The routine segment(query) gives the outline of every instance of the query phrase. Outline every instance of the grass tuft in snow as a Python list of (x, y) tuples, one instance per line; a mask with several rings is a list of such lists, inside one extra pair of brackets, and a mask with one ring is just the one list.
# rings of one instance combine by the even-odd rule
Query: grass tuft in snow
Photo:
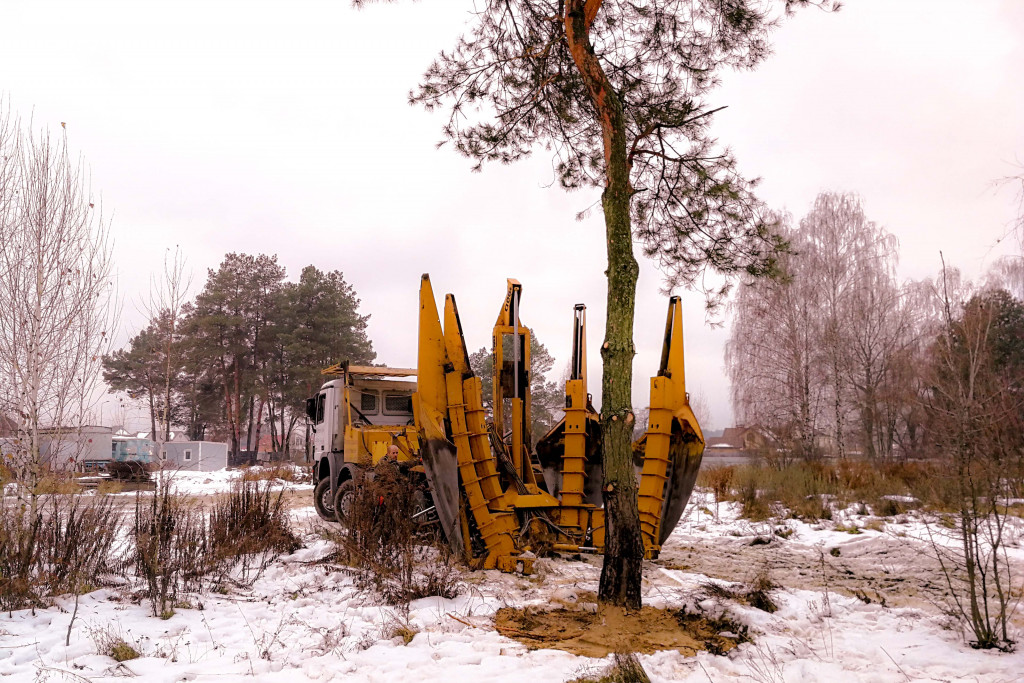
[(778, 587), (771, 577), (769, 566), (765, 565), (758, 572), (746, 585), (725, 585), (710, 581), (705, 583), (701, 586), (710, 596), (730, 600), (747, 604), (757, 609), (770, 613), (776, 612), (778, 608), (771, 594)]
[(118, 662), (123, 662), (139, 658), (141, 654), (138, 644), (131, 642), (118, 630), (111, 626), (90, 628), (88, 633), (93, 641), (98, 654), (108, 656)]
[(572, 679), (569, 683), (650, 683), (650, 678), (639, 661), (636, 655), (632, 653), (616, 653), (612, 664), (602, 671), (592, 675), (586, 675)]
[(406, 619), (402, 619), (395, 617), (383, 626), (382, 631), (382, 637), (387, 640), (400, 639), (403, 645), (408, 645), (412, 642), (419, 630)]

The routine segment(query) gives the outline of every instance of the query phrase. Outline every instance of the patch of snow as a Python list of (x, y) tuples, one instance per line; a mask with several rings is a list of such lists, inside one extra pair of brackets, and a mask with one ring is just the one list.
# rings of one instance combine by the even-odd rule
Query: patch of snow
[(905, 503), (909, 504), (918, 503), (919, 501), (916, 497), (905, 495), (883, 495), (882, 499), (901, 503)]
[[(455, 599), (427, 598), (411, 602), (406, 613), (359, 590), (344, 568), (315, 563), (332, 551), (331, 544), (308, 532), (304, 548), (275, 562), (251, 589), (226, 596), (213, 593), (186, 596), (195, 608), (181, 609), (167, 621), (150, 616), (148, 604), (126, 601), (127, 590), (102, 589), (82, 596), (68, 646), (64, 646), (74, 599), (62, 597), (53, 608), (0, 615), (0, 680), (22, 681), (87, 679), (98, 682), (136, 676), (145, 681), (380, 681), (560, 683), (608, 663), (553, 650), (532, 650), (495, 632), (492, 615), (502, 606), (544, 606), (585, 601), (598, 586), (601, 558), (586, 555), (582, 561), (540, 558), (531, 578), (492, 571), (465, 572), (463, 591)], [(643, 592), (645, 604), (660, 607), (700, 606), (713, 614), (725, 611), (750, 630), (754, 640), (721, 657), (702, 652), (690, 658), (670, 650), (638, 657), (653, 681), (852, 681), (961, 680), (1014, 681), (1024, 669), (1024, 653), (1003, 654), (970, 649), (938, 610), (924, 601), (914, 606), (885, 606), (851, 597), (814, 575), (800, 579), (799, 572), (820, 562), (854, 562), (892, 563), (894, 576), (913, 571), (923, 552), (923, 517), (908, 515), (899, 527), (903, 536), (865, 528), (857, 535), (835, 530), (836, 523), (847, 524), (856, 516), (842, 511), (834, 522), (809, 523), (793, 520), (753, 523), (740, 519), (737, 503), (716, 505), (708, 493), (696, 492), (687, 513), (666, 544), (660, 560), (645, 565)], [(735, 560), (753, 554), (793, 565), (792, 578), (772, 594), (780, 609), (773, 614), (707, 595), (703, 585), (711, 581), (748, 581), (747, 566)], [(139, 650), (143, 657), (119, 664), (97, 650), (91, 632), (114, 631)], [(199, 493), (226, 491), (237, 472), (178, 474), (175, 482)], [(316, 521), (312, 507), (291, 510), (297, 528), (309, 530)], [(388, 635), (398, 622), (418, 631), (408, 645)], [(723, 558), (697, 568), (685, 566), (712, 555)], [(772, 539), (768, 545), (750, 546), (755, 537)]]

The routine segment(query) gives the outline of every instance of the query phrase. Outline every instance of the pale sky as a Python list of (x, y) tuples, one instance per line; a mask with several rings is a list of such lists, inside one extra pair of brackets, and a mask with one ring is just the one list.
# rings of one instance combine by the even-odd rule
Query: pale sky
[[(574, 215), (597, 201), (596, 189), (569, 194), (553, 186), (550, 159), (541, 149), (527, 162), (470, 173), (471, 163), (447, 148), (436, 149), (442, 118), (407, 105), (406, 95), (438, 50), (450, 48), (468, 20), (469, 0), (424, 0), (351, 9), (347, 1), (53, 2), (42, 0), (0, 0), (0, 92), (23, 118), (57, 132), (65, 121), (70, 143), (84, 156), (112, 227), (120, 289), (125, 300), (121, 337), (127, 339), (145, 324), (137, 308), (167, 249), (179, 244), (195, 275), (194, 294), (228, 251), (276, 254), (293, 279), (306, 264), (342, 271), (361, 297), (379, 362), (414, 366), (419, 274), (430, 272), (437, 295), (455, 292), (470, 350), (486, 345), (510, 276), (524, 283), (522, 319), (557, 358), (556, 373), (568, 360), (573, 303), (588, 304), (591, 391), (598, 395), (605, 298), (603, 222), (598, 211), (580, 223)], [(859, 192), (869, 217), (896, 235), (902, 246), (901, 274), (919, 279), (938, 272), (939, 251), (971, 277), (1016, 245), (1003, 238), (1018, 209), (1014, 191), (994, 185), (1002, 177), (1020, 173), (1024, 152), (1024, 1), (850, 0), (839, 14), (803, 10), (775, 35), (775, 54), (755, 72), (729, 75), (710, 105), (729, 105), (716, 119), (715, 135), (733, 147), (745, 173), (762, 177), (761, 194), (772, 206), (802, 217), (820, 190)], [(708, 397), (712, 429), (733, 423), (722, 356), (726, 330), (707, 327), (700, 295), (684, 296), (688, 388)], [(656, 268), (643, 262), (637, 297), (634, 403), (647, 405), (648, 377), (656, 371), (667, 303)]]

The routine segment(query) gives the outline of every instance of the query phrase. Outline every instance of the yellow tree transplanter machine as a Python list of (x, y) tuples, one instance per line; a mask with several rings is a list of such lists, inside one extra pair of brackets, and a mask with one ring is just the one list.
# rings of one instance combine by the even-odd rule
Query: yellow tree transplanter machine
[[(437, 520), (450, 544), (471, 566), (530, 572), (533, 557), (546, 550), (603, 552), (605, 524), (601, 495), (601, 426), (587, 390), (586, 314), (583, 304), (574, 309), (572, 361), (565, 387), (565, 415), (535, 446), (530, 440), (530, 330), (520, 321), (521, 284), (511, 279), (493, 333), (493, 401), (490, 421), (483, 400), (481, 379), (472, 372), (454, 295), (446, 295), (442, 323), (428, 275), (423, 275), (420, 292), (418, 363), (416, 370), (338, 365), (324, 372), (341, 377), (325, 383), (317, 396), (307, 400), (307, 415), (314, 430), (315, 507), (325, 519), (343, 515), (347, 498), (367, 471), (389, 454), (407, 464), (411, 484), (425, 492), (423, 516)], [(638, 479), (641, 528), (647, 555), (654, 558), (677, 523), (690, 496), (703, 453), (704, 437), (689, 404), (685, 386), (681, 307), (678, 296), (670, 299), (659, 373), (651, 379), (650, 412), (647, 433), (633, 445)]]

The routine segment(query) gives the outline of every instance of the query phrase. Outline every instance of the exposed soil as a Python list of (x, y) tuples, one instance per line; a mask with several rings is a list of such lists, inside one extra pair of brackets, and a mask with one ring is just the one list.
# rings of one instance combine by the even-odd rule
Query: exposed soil
[(529, 649), (556, 649), (587, 657), (602, 658), (612, 653), (621, 652), (651, 653), (663, 650), (676, 650), (689, 657), (701, 649), (721, 654), (732, 650), (743, 638), (729, 630), (733, 625), (676, 610), (666, 610), (644, 607), (637, 613), (608, 607), (598, 609), (559, 608), (551, 610), (525, 609), (506, 607), (498, 610), (495, 616), (495, 628), (501, 634), (525, 644)]
[(733, 582), (750, 580), (767, 566), (772, 579), (776, 584), (789, 588), (834, 591), (891, 606), (933, 607), (945, 603), (948, 590), (942, 580), (942, 573), (934, 556), (919, 542), (895, 536), (866, 535), (836, 548), (807, 546), (775, 538), (762, 544), (756, 539), (769, 540), (762, 536), (704, 538), (693, 544), (667, 543), (660, 557), (654, 564), (669, 569), (679, 569)]

